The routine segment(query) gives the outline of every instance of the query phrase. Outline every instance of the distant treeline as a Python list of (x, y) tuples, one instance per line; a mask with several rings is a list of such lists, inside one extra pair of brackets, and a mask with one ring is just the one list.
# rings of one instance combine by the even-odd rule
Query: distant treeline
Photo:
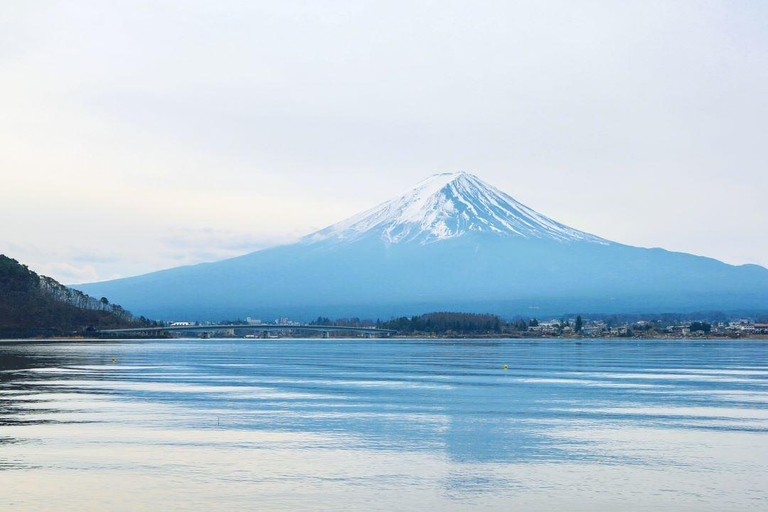
[(466, 334), (486, 334), (501, 333), (504, 322), (497, 315), (466, 313), (437, 312), (411, 317), (401, 317), (380, 324), (381, 328), (397, 330), (402, 333), (420, 333), (443, 334), (447, 333)]
[(154, 323), (142, 317), (137, 319), (119, 305), (111, 304), (106, 298), (96, 299), (76, 290), (67, 287), (48, 277), (39, 275), (17, 261), (4, 255), (0, 255), (0, 337), (57, 336), (84, 334), (95, 329), (150, 326)]
[[(319, 317), (311, 323), (316, 325), (333, 326), (372, 327), (395, 330), (402, 334), (447, 334), (451, 333), (460, 334), (500, 334), (508, 324), (503, 321), (498, 315), (453, 312), (435, 312), (416, 316), (395, 318), (388, 321), (361, 320), (360, 318), (345, 318), (333, 320), (326, 317)], [(515, 324), (522, 324), (522, 328), (527, 328), (528, 323), (519, 321)]]

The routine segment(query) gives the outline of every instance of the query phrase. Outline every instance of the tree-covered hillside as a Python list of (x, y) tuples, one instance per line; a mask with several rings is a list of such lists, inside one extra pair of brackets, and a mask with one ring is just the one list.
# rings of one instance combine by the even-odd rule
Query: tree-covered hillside
[(110, 304), (106, 298), (95, 299), (79, 291), (67, 287), (48, 277), (39, 275), (17, 261), (4, 255), (0, 255), (0, 337), (54, 336), (63, 335), (83, 334), (95, 329), (117, 328), (147, 325), (151, 323), (143, 318), (136, 319), (119, 305)]

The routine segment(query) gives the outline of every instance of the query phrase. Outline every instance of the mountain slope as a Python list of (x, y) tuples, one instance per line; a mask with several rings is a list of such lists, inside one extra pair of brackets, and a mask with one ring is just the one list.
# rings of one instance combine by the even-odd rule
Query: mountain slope
[(579, 311), (606, 312), (632, 312), (757, 309), (768, 308), (768, 270), (757, 266), (731, 266), (712, 259), (654, 249), (644, 249), (618, 244), (566, 226), (536, 212), (472, 175), (457, 173), (434, 176), (392, 201), (301, 239), (295, 244), (278, 247), (215, 263), (176, 268), (133, 278), (81, 286), (86, 291), (112, 296), (140, 312), (158, 318), (222, 319), (248, 316), (313, 318), (319, 315), (385, 317), (435, 310), (455, 310), (496, 313), (506, 316), (556, 314)]

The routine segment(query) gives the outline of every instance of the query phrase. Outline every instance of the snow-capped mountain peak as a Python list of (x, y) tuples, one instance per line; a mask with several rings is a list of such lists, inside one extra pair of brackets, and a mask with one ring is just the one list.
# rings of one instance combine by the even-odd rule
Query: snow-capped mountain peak
[(397, 198), (303, 238), (305, 243), (328, 241), (347, 242), (371, 236), (377, 236), (387, 243), (416, 242), (424, 244), (461, 236), (471, 232), (481, 232), (500, 236), (547, 239), (563, 242), (587, 242), (605, 244), (609, 242), (593, 235), (570, 228), (532, 210), (498, 189), (465, 172), (434, 174)]

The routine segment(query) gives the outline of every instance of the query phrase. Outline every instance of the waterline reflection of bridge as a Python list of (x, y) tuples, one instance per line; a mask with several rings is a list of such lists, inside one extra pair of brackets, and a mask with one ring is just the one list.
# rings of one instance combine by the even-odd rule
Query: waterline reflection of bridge
[(262, 333), (274, 331), (298, 331), (321, 332), (325, 334), (333, 332), (343, 332), (390, 336), (398, 331), (386, 329), (362, 327), (304, 324), (294, 325), (266, 324), (224, 324), (222, 325), (177, 325), (158, 327), (151, 327), (99, 330), (99, 334), (105, 336), (136, 335), (148, 335), (171, 332), (195, 332), (210, 333), (218, 331), (254, 331)]

